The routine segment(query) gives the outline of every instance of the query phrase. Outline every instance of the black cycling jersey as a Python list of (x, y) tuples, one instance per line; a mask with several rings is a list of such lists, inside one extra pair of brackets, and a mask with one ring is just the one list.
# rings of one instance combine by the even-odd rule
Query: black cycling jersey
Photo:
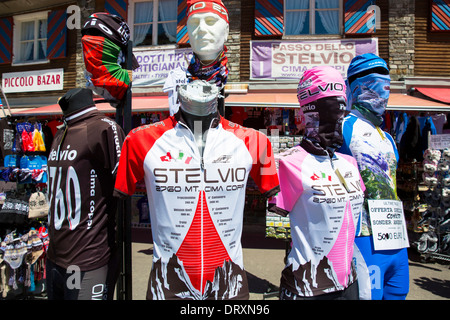
[(89, 271), (100, 267), (108, 263), (114, 241), (114, 221), (116, 207), (113, 194), (116, 166), (117, 167), (124, 138), (124, 132), (114, 121), (99, 113), (94, 105), (66, 118), (67, 125), (56, 133), (50, 152), (48, 160), (50, 210), (49, 215), (49, 230), (50, 242), (48, 252), (48, 258), (54, 263), (65, 268), (71, 265), (77, 265), (81, 271)]

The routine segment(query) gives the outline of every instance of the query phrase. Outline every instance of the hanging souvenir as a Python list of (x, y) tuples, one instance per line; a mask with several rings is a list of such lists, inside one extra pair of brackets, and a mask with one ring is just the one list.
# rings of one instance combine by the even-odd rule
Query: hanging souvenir
[[(123, 68), (121, 64), (124, 60), (124, 55), (130, 35), (128, 26), (124, 20), (118, 16), (106, 13), (94, 13), (89, 17), (82, 30), (82, 38), (83, 54), (86, 70), (87, 86), (110, 102), (116, 108), (123, 98), (131, 82), (129, 71)], [(133, 54), (133, 70), (139, 66)]]

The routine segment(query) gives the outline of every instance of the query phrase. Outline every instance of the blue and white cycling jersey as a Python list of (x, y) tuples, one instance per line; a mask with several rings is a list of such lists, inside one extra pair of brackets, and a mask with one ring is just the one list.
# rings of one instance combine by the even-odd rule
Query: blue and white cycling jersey
[(396, 189), (396, 173), (399, 156), (395, 143), (390, 134), (375, 126), (363, 117), (358, 115), (358, 111), (352, 110), (351, 114), (344, 118), (343, 127), (343, 131), (344, 143), (338, 152), (351, 155), (356, 158), (360, 172), (362, 178), (366, 187), (366, 198), (364, 207), (359, 225), (357, 229), (357, 236), (367, 236), (371, 234), (370, 218), (367, 208), (367, 199), (394, 199), (398, 200)]

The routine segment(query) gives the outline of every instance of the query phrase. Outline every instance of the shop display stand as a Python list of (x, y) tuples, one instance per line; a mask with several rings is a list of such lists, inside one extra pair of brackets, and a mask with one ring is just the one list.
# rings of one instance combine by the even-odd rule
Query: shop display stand
[[(131, 236), (131, 198), (126, 198), (126, 199), (118, 201), (117, 216), (117, 230), (118, 250), (120, 265), (120, 270), (119, 277), (117, 281), (117, 290), (116, 295), (118, 300), (132, 300), (132, 275), (131, 271), (132, 259)], [(116, 112), (116, 123), (122, 126), (122, 127), (126, 136), (131, 131), (132, 125), (132, 93), (131, 89), (132, 85), (132, 81), (131, 81), (125, 96)], [(132, 42), (130, 39), (127, 44), (126, 63), (127, 70), (132, 70)]]
[[(0, 265), (2, 272), (0, 300), (27, 300), (46, 299), (47, 295), (43, 268), (45, 267), (47, 237), (35, 246), (31, 244), (30, 232), (34, 229), (37, 233), (41, 226), (47, 229), (47, 217), (33, 218), (28, 217), (28, 206), (30, 195), (39, 190), (46, 194), (47, 182), (47, 170), (46, 156), (43, 151), (27, 151), (19, 148), (8, 155), (8, 160), (2, 159), (2, 176), (0, 190), (6, 197), (0, 206), (0, 229), (2, 244), (2, 261)], [(25, 253), (19, 266), (14, 268), (6, 262), (6, 255), (13, 255), (13, 262), (20, 254), (22, 245), (26, 247), (27, 253)], [(30, 278), (31, 272), (36, 266), (38, 263), (42, 278), (36, 281), (34, 277)], [(40, 179), (36, 180), (27, 175), (32, 169), (42, 170)], [(8, 121), (15, 125), (20, 122), (27, 123), (26, 120), (7, 117)], [(41, 252), (38, 258), (31, 264), (30, 260), (33, 250)], [(19, 133), (17, 131), (14, 138), (16, 145), (21, 143), (18, 137)], [(39, 162), (21, 161), (22, 158), (33, 158)], [(23, 167), (24, 163), (30, 166)], [(11, 251), (7, 253), (8, 246)], [(41, 164), (39, 169), (36, 164)]]
[(424, 172), (422, 178), (426, 187), (424, 192), (422, 193), (422, 197), (427, 205), (427, 210), (422, 214), (422, 218), (418, 223), (418, 227), (422, 228), (423, 232), (421, 236), (413, 245), (421, 256), (422, 261), (437, 260), (450, 262), (450, 148), (441, 150), (433, 149), (427, 149), (424, 154), (423, 168)]

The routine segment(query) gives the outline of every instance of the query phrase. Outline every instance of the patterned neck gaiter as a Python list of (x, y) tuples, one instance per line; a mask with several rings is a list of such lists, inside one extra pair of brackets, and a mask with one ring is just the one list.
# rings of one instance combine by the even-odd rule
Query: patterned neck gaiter
[(390, 75), (385, 75), (373, 73), (360, 78), (355, 79), (350, 85), (349, 95), (347, 97), (350, 102), (351, 100), (351, 108), (357, 110), (368, 120), (376, 126), (380, 126), (383, 121), (383, 115), (385, 112), (388, 102), (390, 91)]
[(228, 59), (225, 54), (227, 52), (227, 48), (225, 46), (224, 49), (219, 55), (215, 61), (208, 65), (203, 65), (198, 56), (194, 53), (187, 70), (187, 77), (189, 82), (196, 80), (204, 80), (208, 82), (214, 82), (218, 87), (222, 87), (226, 84), (228, 75), (228, 70), (227, 65)]

